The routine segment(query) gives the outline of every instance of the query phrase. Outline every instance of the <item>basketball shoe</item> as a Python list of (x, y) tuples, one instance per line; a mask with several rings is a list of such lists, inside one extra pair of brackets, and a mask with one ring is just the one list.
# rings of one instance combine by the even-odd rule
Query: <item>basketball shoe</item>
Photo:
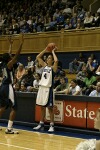
[(52, 126), (50, 125), (48, 132), (52, 133), (53, 131), (54, 133), (54, 126)]
[(10, 129), (7, 128), (5, 131), (6, 134), (19, 134), (19, 132), (13, 129), (14, 128)]
[(43, 131), (44, 129), (44, 123), (39, 123), (38, 126), (33, 128), (33, 130), (38, 131)]

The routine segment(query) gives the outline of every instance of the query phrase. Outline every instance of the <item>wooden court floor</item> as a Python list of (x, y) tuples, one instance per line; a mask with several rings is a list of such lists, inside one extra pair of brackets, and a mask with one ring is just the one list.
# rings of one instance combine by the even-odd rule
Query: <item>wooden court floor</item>
[(0, 150), (75, 150), (77, 144), (81, 141), (83, 141), (83, 139), (70, 137), (64, 136), (62, 136), (51, 134), (36, 132), (29, 131), (23, 130), (19, 130), (19, 134), (5, 134), (5, 129), (4, 127), (2, 131), (0, 131)]

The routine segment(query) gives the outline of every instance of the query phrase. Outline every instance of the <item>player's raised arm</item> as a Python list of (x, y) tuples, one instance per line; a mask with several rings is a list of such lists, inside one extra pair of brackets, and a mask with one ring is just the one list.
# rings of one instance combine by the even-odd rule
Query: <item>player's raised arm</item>
[(14, 57), (9, 61), (7, 65), (10, 70), (15, 62), (16, 63), (17, 60), (19, 55), (20, 55), (21, 49), (22, 51), (22, 46), (24, 41), (24, 37), (23, 36), (25, 35), (21, 34), (19, 37), (20, 43), (19, 47)]
[(57, 49), (57, 47), (56, 47), (52, 50), (52, 54), (54, 59), (54, 63), (53, 68), (54, 72), (56, 72), (58, 68), (58, 59), (55, 53), (55, 52)]
[(47, 53), (47, 48), (45, 48), (42, 52), (38, 54), (36, 58), (43, 67), (47, 65), (46, 64), (43, 60), (42, 57), (43, 56), (46, 51)]

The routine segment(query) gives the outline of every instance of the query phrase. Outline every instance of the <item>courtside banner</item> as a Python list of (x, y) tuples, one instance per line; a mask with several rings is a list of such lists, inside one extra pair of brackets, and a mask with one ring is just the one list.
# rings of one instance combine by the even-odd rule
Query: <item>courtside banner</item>
[(100, 102), (88, 102), (87, 107), (87, 128), (94, 128), (94, 119), (96, 116), (96, 112), (98, 109), (99, 107), (100, 109)]
[(80, 127), (86, 128), (86, 122), (87, 112), (87, 108), (86, 106), (87, 102), (75, 101), (70, 101), (72, 100), (68, 101), (69, 100), (65, 101), (64, 102), (64, 121), (63, 123), (64, 125)]
[[(57, 101), (59, 100), (55, 101), (54, 106), (54, 120), (55, 122), (59, 122), (62, 123), (63, 121), (63, 112), (64, 114), (63, 110), (64, 112), (63, 105), (63, 101)], [(50, 117), (48, 109), (46, 107), (46, 120), (49, 121), (50, 121)]]
[[(64, 112), (63, 103), (63, 101), (57, 101), (59, 100), (55, 101), (54, 108), (54, 120), (56, 124), (56, 122), (59, 123), (63, 123), (63, 118), (64, 120), (63, 116)], [(36, 105), (35, 114), (35, 121), (38, 122), (40, 121), (41, 110), (40, 106)], [(50, 121), (50, 117), (47, 107), (46, 110), (46, 117), (45, 121), (49, 122)]]

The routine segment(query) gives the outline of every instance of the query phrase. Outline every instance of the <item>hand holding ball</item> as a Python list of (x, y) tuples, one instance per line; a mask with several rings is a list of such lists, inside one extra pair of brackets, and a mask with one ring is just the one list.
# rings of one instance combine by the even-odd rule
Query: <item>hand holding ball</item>
[(52, 52), (52, 50), (56, 47), (55, 43), (49, 43), (47, 46), (47, 51)]

